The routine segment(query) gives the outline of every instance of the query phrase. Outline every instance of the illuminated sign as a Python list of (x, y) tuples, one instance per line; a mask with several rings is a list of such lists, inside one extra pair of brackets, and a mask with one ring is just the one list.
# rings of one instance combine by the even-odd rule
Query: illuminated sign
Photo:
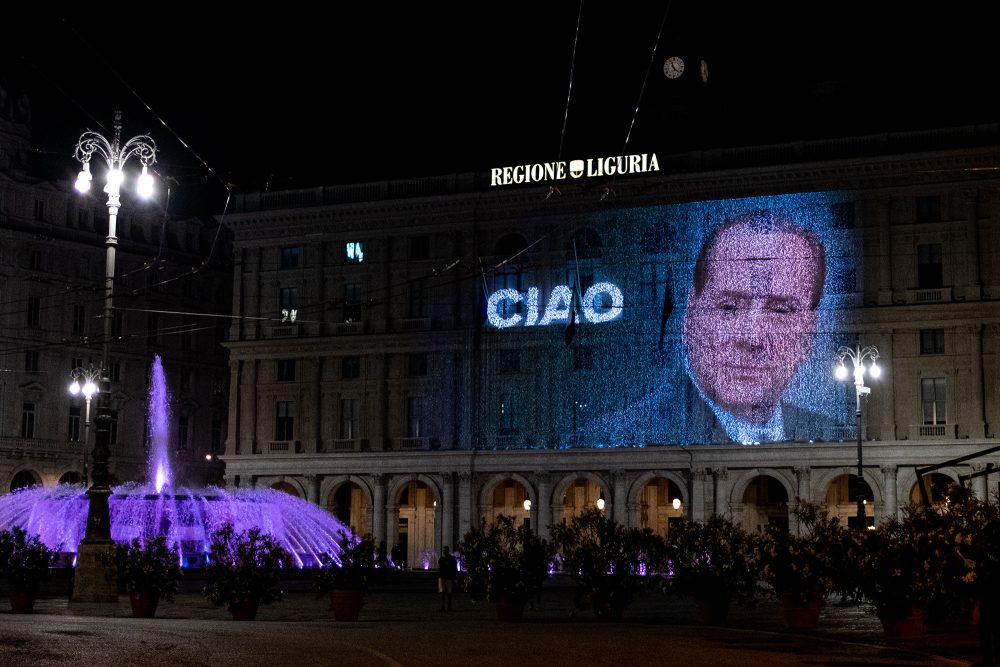
[[(518, 326), (540, 326), (569, 321), (573, 297), (571, 287), (559, 284), (552, 289), (543, 310), (539, 301), (540, 294), (538, 287), (531, 287), (523, 294), (513, 289), (501, 289), (490, 295), (487, 304), (487, 319), (494, 328), (506, 328)], [(578, 308), (585, 322), (600, 323), (611, 321), (621, 316), (624, 305), (624, 298), (620, 289), (612, 283), (602, 282), (593, 285), (587, 289)], [(519, 312), (518, 304), (523, 304), (524, 313)]]
[(573, 160), (568, 162), (559, 161), (495, 168), (490, 169), (492, 186), (536, 183), (540, 182), (564, 180), (568, 177), (576, 179), (584, 176), (595, 177), (636, 174), (659, 171), (656, 154), (638, 154)]

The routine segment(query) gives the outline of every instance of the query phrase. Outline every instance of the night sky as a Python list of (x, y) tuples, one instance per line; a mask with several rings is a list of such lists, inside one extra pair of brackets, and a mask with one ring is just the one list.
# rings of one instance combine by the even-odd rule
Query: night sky
[[(158, 171), (176, 181), (179, 201), (217, 213), (224, 182), (237, 192), (427, 176), (562, 159), (646, 152), (666, 153), (874, 132), (920, 129), (1000, 120), (995, 91), (1000, 52), (995, 45), (995, 20), (974, 3), (948, 3), (949, 15), (903, 3), (849, 3), (585, 2), (467, 3), (457, 9), (439, 3), (377, 4), (346, 8), (343, 2), (320, 8), (286, 2), (257, 12), (235, 4), (203, 14), (196, 5), (102, 3), (69, 10), (42, 6), (5, 10), (0, 29), (3, 80), (31, 94), (38, 163), (70, 180), (77, 165), (70, 159), (76, 139), (85, 128), (109, 133), (114, 108), (125, 111), (125, 137), (149, 131), (160, 146)], [(690, 76), (672, 82), (663, 77), (663, 60), (674, 54), (710, 63), (707, 85)], [(567, 111), (571, 64), (574, 84)]]

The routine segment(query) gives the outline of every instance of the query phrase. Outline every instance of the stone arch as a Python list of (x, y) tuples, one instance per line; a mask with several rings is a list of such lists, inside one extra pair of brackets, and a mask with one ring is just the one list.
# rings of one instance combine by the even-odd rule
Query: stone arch
[[(550, 505), (553, 510), (553, 520), (557, 523), (567, 520), (572, 517), (567, 514), (567, 507), (563, 501), (571, 486), (581, 479), (587, 480), (596, 486), (600, 495), (605, 499), (605, 506), (604, 511), (612, 517), (612, 505), (615, 501), (612, 494), (611, 485), (602, 477), (596, 473), (576, 471), (566, 474), (554, 486)], [(577, 508), (575, 503), (572, 508), (578, 511), (584, 507)], [(584, 503), (588, 503), (590, 499), (585, 499)]]
[[(394, 523), (387, 532), (389, 540), (400, 545), (405, 556), (404, 567), (408, 569), (429, 569), (437, 567), (437, 555), (441, 541), (442, 514), (439, 510), (442, 500), (441, 487), (437, 480), (425, 474), (402, 475), (392, 480), (387, 490), (387, 518), (391, 518)], [(405, 505), (400, 503), (403, 490), (410, 487), (411, 482), (419, 483), (421, 487), (415, 489), (417, 497), (408, 497)], [(419, 493), (424, 488), (427, 493)]]
[(294, 490), (298, 498), (305, 499), (309, 498), (307, 491), (301, 480), (292, 476), (278, 476), (270, 478), (262, 479), (258, 481), (267, 485), (268, 488), (285, 491), (290, 490)]
[[(939, 504), (944, 501), (944, 494), (948, 484), (959, 484), (960, 471), (956, 468), (950, 467), (937, 470), (924, 475), (925, 480), (931, 483), (927, 484), (927, 492), (932, 504)], [(917, 478), (915, 470), (911, 468), (906, 478), (905, 486), (901, 485), (901, 488), (906, 490), (906, 494), (902, 498), (903, 504), (923, 502), (917, 484)]]
[[(812, 487), (816, 493), (821, 493), (821, 496), (810, 501), (823, 505), (830, 484), (843, 475), (856, 475), (857, 467), (840, 467), (820, 470), (813, 468)], [(883, 475), (873, 470), (864, 470), (864, 480), (872, 491), (877, 517), (879, 512), (884, 506), (884, 482)]]
[(57, 482), (59, 484), (77, 484), (83, 482), (82, 474), (76, 470), (70, 470), (63, 473), (59, 478)]
[[(490, 522), (495, 519), (495, 509), (493, 496), (496, 489), (499, 485), (507, 481), (514, 481), (522, 486), (526, 497), (531, 503), (531, 508), (537, 508), (538, 502), (537, 493), (530, 481), (519, 473), (499, 473), (491, 476), (480, 486), (478, 507), (480, 522)], [(502, 512), (512, 516), (517, 520), (531, 519), (532, 509), (525, 510), (522, 504), (515, 503), (510, 512)]]
[[(794, 502), (796, 485), (792, 470), (782, 470), (771, 468), (755, 468), (740, 472), (730, 491), (729, 504), (733, 511), (733, 519), (749, 530), (760, 530), (766, 525), (777, 523), (789, 528), (790, 504)], [(760, 478), (776, 481), (784, 493), (785, 500), (772, 501), (769, 497), (769, 502), (765, 504), (756, 503), (748, 505), (746, 498), (753, 484)], [(784, 502), (784, 508), (777, 509), (767, 506), (779, 505)]]
[(301, 498), (295, 485), (283, 480), (272, 483), (269, 488), (275, 490), (291, 495), (295, 497)]
[[(321, 506), (340, 520), (345, 523), (357, 534), (363, 535), (373, 531), (374, 494), (368, 482), (364, 479), (356, 475), (342, 475), (325, 479), (321, 483), (320, 492)], [(336, 496), (345, 485), (351, 485), (358, 490), (357, 497), (352, 491), (350, 504), (347, 510), (348, 514), (347, 521), (335, 512)], [(354, 507), (356, 501), (360, 506)]]
[[(857, 508), (856, 499), (851, 492), (852, 480), (856, 478), (856, 469), (839, 468), (828, 471), (823, 477), (822, 498), (816, 502), (825, 508), (830, 516), (836, 517), (845, 525), (853, 525), (857, 515)], [(865, 515), (869, 517), (868, 521), (876, 520), (884, 506), (883, 499), (879, 476), (867, 471), (862, 480), (871, 492), (871, 508), (866, 508)], [(840, 501), (834, 501), (838, 495)]]
[[(644, 472), (632, 484), (627, 493), (628, 505), (627, 524), (632, 527), (651, 528), (654, 532), (664, 537), (669, 534), (669, 526), (671, 522), (689, 514), (690, 495), (686, 480), (681, 474), (659, 470)], [(680, 508), (674, 509), (669, 498), (663, 499), (666, 504), (660, 502), (658, 490), (650, 498), (646, 487), (659, 480), (666, 480), (669, 488), (676, 488), (676, 493), (682, 504)]]
[(24, 488), (43, 484), (43, 480), (40, 474), (28, 467), (22, 467), (11, 475), (8, 485), (8, 490), (13, 491)]

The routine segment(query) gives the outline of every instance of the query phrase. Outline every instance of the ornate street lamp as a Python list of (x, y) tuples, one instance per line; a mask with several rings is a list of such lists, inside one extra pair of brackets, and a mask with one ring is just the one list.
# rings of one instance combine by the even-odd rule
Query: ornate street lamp
[(865, 495), (863, 487), (862, 440), (862, 424), (861, 397), (870, 394), (872, 388), (864, 386), (864, 377), (866, 370), (865, 361), (870, 359), (870, 365), (867, 369), (873, 379), (878, 379), (881, 374), (881, 369), (875, 362), (880, 356), (876, 347), (872, 346), (850, 348), (846, 346), (840, 346), (837, 354), (838, 364), (835, 370), (835, 377), (839, 380), (846, 380), (850, 374), (844, 363), (845, 359), (850, 359), (853, 366), (853, 376), (856, 393), (856, 424), (857, 446), (857, 485), (856, 489), (857, 517), (859, 528), (867, 525), (865, 510)]
[(87, 464), (87, 447), (89, 443), (89, 432), (91, 424), (90, 414), (91, 402), (93, 395), (99, 392), (98, 385), (102, 372), (90, 365), (86, 368), (76, 367), (70, 374), (71, 382), (68, 388), (69, 393), (74, 397), (82, 393), (86, 401), (85, 414), (85, 433), (83, 449), (83, 481), (85, 487), (88, 483)]
[(83, 164), (75, 188), (82, 193), (88, 192), (92, 180), (91, 159), (96, 156), (102, 158), (108, 169), (104, 191), (108, 196), (108, 230), (106, 249), (103, 351), (95, 425), (95, 444), (93, 452), (92, 478), (93, 484), (88, 491), (89, 509), (85, 536), (78, 548), (73, 600), (84, 602), (117, 602), (117, 584), (115, 580), (113, 560), (108, 558), (115, 546), (110, 533), (109, 499), (111, 491), (108, 485), (109, 473), (111, 412), (110, 389), (110, 345), (113, 333), (113, 287), (115, 271), (116, 225), (117, 212), (120, 207), (120, 189), (124, 179), (123, 165), (135, 156), (143, 166), (136, 189), (141, 198), (152, 195), (153, 183), (148, 169), (156, 160), (156, 144), (148, 135), (138, 135), (121, 143), (121, 111), (115, 111), (113, 140), (109, 140), (100, 134), (89, 130), (80, 136), (75, 151), (75, 158)]

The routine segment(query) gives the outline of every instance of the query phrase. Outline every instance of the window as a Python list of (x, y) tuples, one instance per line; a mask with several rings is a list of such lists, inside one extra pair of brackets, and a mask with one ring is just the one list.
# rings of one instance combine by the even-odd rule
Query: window
[(500, 350), (498, 354), (498, 371), (503, 374), (516, 373), (520, 372), (520, 350)]
[[(523, 287), (523, 273), (517, 268), (508, 266), (497, 272), (494, 281), (494, 291), (505, 289), (511, 289), (522, 293), (525, 291)], [(506, 318), (518, 313), (523, 314), (525, 309), (525, 303), (523, 299), (515, 303), (507, 299), (503, 299), (499, 305), (498, 312), (500, 316)]]
[(281, 359), (276, 362), (276, 369), (277, 381), (282, 382), (288, 382), (296, 380), (296, 360), (292, 359)]
[(35, 373), (39, 372), (40, 362), (40, 352), (36, 350), (29, 350), (25, 352), (25, 362), (24, 371), (30, 373)]
[(278, 401), (276, 405), (275, 434), (275, 440), (282, 441), (294, 440), (295, 403), (291, 401)]
[(281, 270), (298, 268), (299, 264), (301, 248), (299, 247), (286, 247), (281, 248), (280, 267)]
[(341, 415), (340, 426), (340, 438), (347, 440), (354, 439), (359, 437), (359, 426), (360, 400), (355, 398), (341, 399), (340, 404)]
[(920, 354), (944, 354), (944, 329), (925, 329), (920, 331)]
[(177, 447), (178, 451), (185, 451), (188, 449), (189, 423), (189, 418), (186, 416), (182, 416), (178, 418), (177, 439)]
[(36, 406), (34, 402), (23, 402), (22, 409), (21, 438), (35, 438), (35, 414)]
[(121, 362), (111, 362), (109, 365), (109, 380), (116, 383), (121, 381)]
[(125, 315), (119, 311), (112, 312), (112, 335), (113, 339), (120, 339), (122, 336), (122, 323)]
[(917, 248), (918, 262), (918, 289), (924, 289), (943, 288), (942, 244), (919, 244)]
[(515, 394), (500, 394), (499, 417), (499, 429), (498, 434), (502, 436), (515, 435), (519, 435), (517, 398)]
[(36, 250), (31, 250), (29, 258), (30, 265), (30, 269), (36, 271), (41, 271), (43, 267), (43, 255), (40, 250), (34, 249)]
[(408, 376), (413, 377), (422, 377), (427, 375), (428, 369), (428, 357), (427, 353), (412, 353), (408, 355), (407, 372)]
[(364, 259), (364, 254), (362, 244), (361, 242), (354, 241), (345, 243), (345, 258), (347, 263), (362, 263)]
[(573, 261), (587, 259), (598, 259), (602, 257), (602, 242), (600, 236), (594, 229), (584, 228), (576, 231), (572, 236), (566, 247), (566, 260)]
[(946, 378), (921, 378), (922, 411), (924, 425), (946, 424)]
[(185, 318), (182, 324), (182, 327), (180, 331), (180, 346), (181, 350), (188, 351), (192, 350), (192, 331), (194, 330), (195, 326), (193, 322)]
[(423, 437), (424, 428), (423, 427), (423, 396), (410, 396), (407, 400), (407, 437), (414, 438)]
[(27, 326), (39, 326), (40, 320), (40, 298), (36, 296), (29, 296), (27, 300), (26, 315), (26, 322)]
[(422, 260), (430, 258), (430, 240), (429, 236), (416, 236), (410, 238), (410, 250), (409, 259), (414, 260)]
[(118, 445), (118, 432), (119, 412), (116, 410), (111, 410), (111, 417), (109, 425), (109, 445)]
[(279, 299), (279, 305), (282, 310), (288, 310), (297, 308), (298, 302), (298, 293), (299, 291), (297, 287), (285, 287), (280, 288)]
[(70, 372), (83, 366), (83, 362), (82, 358), (71, 358)]
[(147, 343), (153, 344), (159, 342), (159, 320), (157, 314), (147, 314)]
[(410, 282), (408, 318), (425, 318), (427, 297), (426, 288), (427, 283), (426, 279), (422, 278)]
[(84, 305), (78, 304), (74, 304), (72, 314), (72, 333), (77, 334), (81, 334), (85, 333), (86, 319), (86, 310)]
[(916, 222), (936, 222), (941, 220), (940, 200), (940, 196), (918, 196), (915, 201), (916, 217)]
[(573, 354), (574, 370), (591, 370), (593, 367), (593, 348), (590, 346), (580, 345), (573, 348)]
[(39, 221), (45, 221), (45, 204), (43, 200), (36, 199), (34, 202), (34, 220)]
[(90, 226), (90, 216), (89, 211), (83, 210), (77, 211), (77, 227), (82, 230), (89, 230)]
[(81, 410), (80, 406), (70, 406), (69, 411), (69, 415), (67, 435), (68, 441), (77, 442), (80, 440)]
[(640, 282), (639, 305), (646, 306), (654, 306), (659, 305), (659, 295), (662, 290), (662, 286), (666, 285), (666, 268), (656, 263), (647, 263), (642, 265), (641, 270)]
[(855, 225), (855, 207), (853, 202), (831, 204), (831, 215), (834, 227), (842, 229), (847, 228), (853, 228)]
[(179, 382), (180, 390), (187, 392), (192, 391), (194, 371), (191, 369), (182, 368), (179, 372)]
[(344, 313), (343, 318), (344, 322), (357, 322), (362, 320), (361, 287), (360, 283), (353, 282), (344, 284)]
[(341, 379), (347, 380), (360, 378), (360, 372), (361, 368), (360, 357), (353, 356), (355, 357), (345, 357), (342, 359), (341, 374)]

